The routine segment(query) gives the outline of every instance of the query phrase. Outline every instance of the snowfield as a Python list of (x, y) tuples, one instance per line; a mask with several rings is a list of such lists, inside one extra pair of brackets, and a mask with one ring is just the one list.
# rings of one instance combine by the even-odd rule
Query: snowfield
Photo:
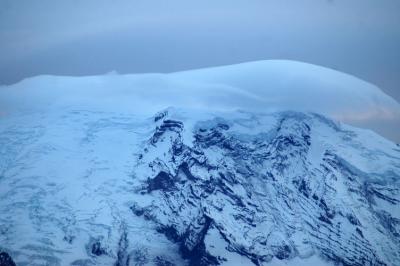
[(0, 265), (68, 265), (371, 265), (400, 265), (400, 146), (368, 130), (359, 129), (342, 122), (379, 119), (399, 119), (400, 105), (373, 85), (339, 72), (307, 64), (287, 61), (261, 61), (231, 66), (166, 74), (119, 75), (115, 74), (89, 77), (64, 77), (42, 76), (28, 79), (14, 85), (0, 88), (0, 227)]

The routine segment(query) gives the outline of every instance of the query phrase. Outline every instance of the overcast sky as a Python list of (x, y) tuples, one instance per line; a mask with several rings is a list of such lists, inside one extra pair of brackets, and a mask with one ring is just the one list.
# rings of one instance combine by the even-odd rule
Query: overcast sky
[(259, 0), (234, 1), (220, 0), (185, 1), (181, 0), (132, 0), (128, 1), (80, 0), (57, 1), (49, 0), (0, 0), (0, 84), (13, 83), (26, 77), (41, 74), (74, 75), (100, 74), (115, 70), (121, 73), (144, 72), (165, 72), (265, 59), (292, 59), (322, 65), (350, 73), (376, 84), (400, 102), (400, 1), (396, 0)]

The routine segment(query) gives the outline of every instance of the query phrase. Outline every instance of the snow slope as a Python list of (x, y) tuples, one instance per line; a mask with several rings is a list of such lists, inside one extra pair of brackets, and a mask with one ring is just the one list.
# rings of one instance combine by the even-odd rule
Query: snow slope
[(1, 120), (1, 136), (0, 245), (19, 265), (137, 265), (207, 265), (211, 264), (238, 265), (298, 264), (298, 261), (319, 261), (318, 265), (339, 262), (349, 265), (396, 265), (399, 261), (399, 195), (400, 150), (398, 146), (370, 132), (336, 124), (318, 115), (297, 113), (258, 114), (245, 112), (214, 113), (169, 109), (149, 119), (133, 114), (76, 110), (32, 114)]
[[(170, 74), (120, 75), (75, 78), (42, 76), (0, 89), (0, 214), (0, 262), (13, 260), (19, 265), (331, 265), (400, 265), (400, 147), (370, 131), (354, 128), (306, 110), (307, 105), (297, 92), (298, 104), (292, 106), (291, 94), (301, 87), (304, 93), (316, 94), (317, 104), (310, 110), (336, 116), (340, 106), (354, 105), (354, 112), (361, 115), (368, 111), (376, 115), (383, 110), (388, 117), (396, 115), (398, 104), (371, 85), (344, 74), (305, 64), (282, 61), (266, 61), (227, 67)], [(275, 104), (265, 105), (275, 97), (281, 97)], [(320, 81), (307, 81), (320, 76)], [(331, 92), (340, 86), (338, 94)], [(247, 111), (232, 111), (238, 107)]]

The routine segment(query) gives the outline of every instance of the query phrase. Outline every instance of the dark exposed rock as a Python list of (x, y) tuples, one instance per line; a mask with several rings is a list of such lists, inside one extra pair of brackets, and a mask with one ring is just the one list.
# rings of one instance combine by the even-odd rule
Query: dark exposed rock
[(177, 230), (172, 226), (166, 226), (160, 227), (156, 230), (163, 234), (170, 240), (174, 242), (179, 244), (181, 253), (183, 257), (189, 261), (189, 265), (193, 266), (214, 265), (219, 265), (218, 259), (211, 255), (207, 253), (204, 243), (204, 238), (211, 225), (212, 221), (208, 216), (204, 216), (204, 223), (200, 231), (197, 236), (197, 240), (193, 243), (188, 239), (190, 232), (188, 231), (183, 234), (179, 234)]
[(128, 244), (127, 233), (125, 229), (126, 228), (123, 228), (122, 233), (120, 239), (118, 243), (117, 260), (115, 263), (115, 266), (129, 266), (130, 264), (130, 257), (127, 253)]
[(72, 244), (75, 238), (76, 237), (71, 235), (67, 235), (63, 237), (63, 240), (69, 243), (70, 244)]
[(355, 215), (351, 214), (347, 214), (346, 216), (349, 222), (354, 225), (358, 226), (362, 225), (361, 224)]
[[(159, 167), (154, 169), (157, 174), (146, 181), (147, 192), (160, 191), (157, 203), (142, 207), (134, 206), (132, 210), (136, 216), (141, 216), (157, 225), (157, 231), (179, 246), (182, 257), (188, 260), (191, 265), (217, 265), (227, 259), (215, 255), (207, 249), (205, 237), (212, 227), (220, 234), (228, 251), (238, 253), (256, 265), (266, 263), (274, 257), (280, 260), (286, 260), (297, 256), (299, 252), (291, 241), (282, 241), (281, 236), (272, 237), (270, 241), (258, 228), (263, 227), (280, 228), (282, 235), (288, 237), (298, 229), (292, 221), (300, 222), (302, 232), (309, 237), (308, 244), (312, 249), (330, 260), (343, 265), (381, 265), (385, 264), (363, 231), (364, 229), (356, 215), (357, 211), (352, 211), (337, 205), (334, 200), (337, 194), (335, 182), (344, 182), (348, 190), (344, 193), (350, 193), (379, 220), (382, 225), (396, 238), (399, 221), (386, 213), (373, 211), (374, 198), (380, 198), (392, 204), (398, 203), (391, 193), (370, 182), (360, 182), (359, 176), (364, 174), (342, 159), (333, 150), (326, 150), (321, 156), (319, 168), (312, 168), (308, 158), (311, 142), (311, 127), (306, 118), (293, 114), (279, 121), (275, 130), (266, 136), (248, 137), (238, 138), (229, 132), (231, 127), (224, 123), (199, 127), (193, 134), (194, 139), (192, 147), (183, 143), (181, 133), (183, 123), (173, 120), (164, 120), (152, 138), (157, 140), (167, 131), (174, 132), (168, 140), (169, 144), (164, 152), (163, 163), (149, 162)], [(341, 231), (344, 219), (348, 219), (354, 234), (346, 234)], [(220, 160), (207, 157), (211, 150)], [(335, 130), (341, 130), (336, 124), (328, 124)], [(231, 224), (223, 219), (228, 219), (235, 222)], [(234, 234), (243, 231), (243, 236)]]
[(276, 252), (275, 255), (277, 258), (281, 260), (289, 258), (292, 253), (291, 250), (290, 246), (286, 245), (279, 247)]
[(383, 227), (387, 229), (393, 236), (398, 237), (400, 236), (399, 233), (396, 228), (397, 228), (398, 225), (400, 225), (400, 220), (392, 217), (390, 214), (384, 211), (380, 211), (382, 212), (377, 212), (376, 214), (379, 219), (379, 220)]
[(303, 179), (302, 178), (300, 182), (296, 181), (293, 182), (298, 185), (298, 189), (304, 196), (308, 198), (311, 192), (309, 187), (308, 186), (307, 182)]
[(95, 241), (97, 242), (92, 243), (91, 248), (91, 253), (94, 255), (98, 256), (106, 254), (106, 250), (102, 247), (100, 242), (99, 241)]
[(152, 179), (149, 179), (147, 185), (148, 183), (148, 189), (147, 187), (148, 192), (153, 192), (151, 191), (158, 190), (169, 191), (173, 189), (174, 189), (174, 181), (172, 176), (165, 172), (161, 171), (161, 172), (157, 174), (157, 176)]
[(169, 131), (171, 132), (180, 133), (183, 129), (183, 123), (179, 121), (173, 120), (167, 120), (166, 118), (160, 126), (156, 128), (155, 132), (152, 137), (150, 141), (153, 145), (158, 142), (165, 132)]
[(0, 252), (0, 266), (16, 266), (15, 262), (13, 260), (9, 254), (5, 252)]
[(363, 239), (364, 237), (364, 236), (361, 230), (361, 228), (360, 230), (357, 226), (356, 231)]
[(134, 205), (129, 208), (133, 211), (132, 212), (137, 216), (142, 216), (145, 212), (145, 210), (144, 209), (139, 207), (139, 206), (136, 205), (138, 204), (134, 204)]
[[(204, 238), (208, 231), (213, 220), (207, 216), (204, 216), (204, 223), (203, 227), (199, 233), (198, 232), (198, 237), (197, 241), (193, 247), (192, 246), (188, 247), (187, 245), (181, 245), (181, 250), (183, 257), (189, 259), (189, 266), (194, 266), (219, 265), (218, 259), (207, 252), (205, 248)], [(185, 243), (185, 240), (182, 242)]]
[(154, 118), (154, 122), (156, 122), (164, 118), (168, 115), (168, 111), (162, 111), (158, 113), (157, 113)]

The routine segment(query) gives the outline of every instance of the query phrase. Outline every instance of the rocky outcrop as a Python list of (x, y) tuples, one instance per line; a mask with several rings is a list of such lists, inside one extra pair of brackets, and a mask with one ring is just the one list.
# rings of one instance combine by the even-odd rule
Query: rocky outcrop
[(0, 266), (16, 266), (16, 265), (11, 257), (8, 253), (4, 252), (0, 252)]
[[(235, 253), (247, 258), (256, 265), (262, 265), (274, 258), (280, 260), (317, 254), (328, 260), (345, 265), (394, 265), (382, 251), (388, 251), (389, 246), (396, 247), (390, 252), (396, 262), (400, 262), (399, 229), (399, 221), (386, 212), (378, 211), (375, 207), (374, 199), (378, 198), (387, 204), (398, 205), (398, 188), (382, 187), (367, 178), (358, 176), (357, 169), (333, 151), (328, 149), (321, 152), (318, 158), (311, 158), (313, 119), (323, 119), (296, 113), (281, 113), (275, 127), (266, 135), (261, 133), (247, 136), (231, 134), (229, 125), (220, 122), (206, 128), (198, 127), (193, 133), (193, 142), (189, 145), (184, 143), (182, 133), (185, 123), (164, 117), (162, 124), (158, 127), (149, 142), (160, 156), (142, 156), (141, 161), (143, 167), (149, 167), (149, 172), (155, 174), (143, 182), (142, 195), (148, 194), (154, 197), (153, 203), (146, 206), (132, 206), (133, 213), (156, 224), (159, 232), (180, 246), (181, 255), (188, 260), (190, 265), (218, 265), (228, 261), (226, 254)], [(217, 254), (209, 247), (213, 245), (206, 237), (216, 231), (225, 247), (223, 253)], [(330, 120), (323, 122), (339, 134), (347, 135)], [(394, 190), (397, 196), (389, 196), (388, 192)], [(376, 238), (381, 239), (381, 243), (376, 243)]]
[(10, 119), (9, 126), (2, 128), (0, 141), (3, 159), (0, 163), (0, 235), (1, 265), (64, 265), (110, 265), (121, 266), (144, 265), (317, 265), (400, 265), (400, 150), (396, 145), (370, 132), (339, 124), (317, 114), (289, 112), (262, 114), (242, 112), (211, 112), (169, 109), (151, 118), (115, 113), (95, 113), (82, 110), (56, 113), (51, 117), (39, 115), (16, 121)]

